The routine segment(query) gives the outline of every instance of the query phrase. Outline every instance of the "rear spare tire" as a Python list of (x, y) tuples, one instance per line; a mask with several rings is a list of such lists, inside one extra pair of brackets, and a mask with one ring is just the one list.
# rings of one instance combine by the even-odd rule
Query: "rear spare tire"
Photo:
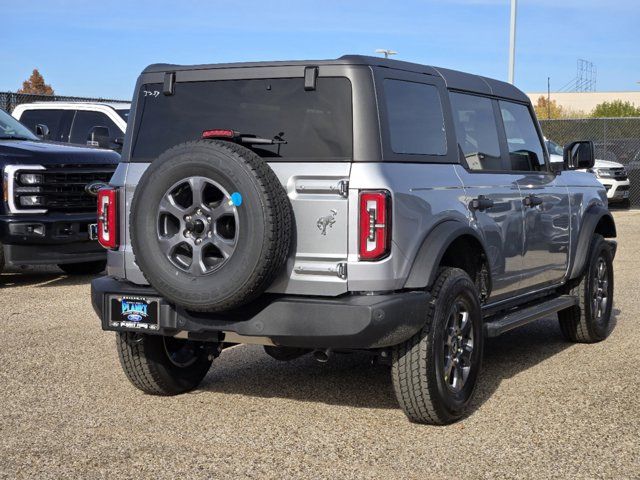
[(130, 223), (131, 240), (137, 263), (151, 285), (168, 300), (194, 311), (218, 311), (230, 309), (248, 302), (264, 292), (282, 268), (290, 247), (292, 223), (291, 208), (285, 191), (275, 174), (262, 158), (243, 146), (223, 141), (202, 140), (181, 144), (164, 152), (144, 173), (136, 189), (131, 208)]

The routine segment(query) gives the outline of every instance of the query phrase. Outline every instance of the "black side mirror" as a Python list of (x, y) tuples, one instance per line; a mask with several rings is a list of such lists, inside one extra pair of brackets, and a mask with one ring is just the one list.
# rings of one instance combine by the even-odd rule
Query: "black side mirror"
[(103, 148), (109, 148), (110, 131), (108, 127), (102, 126), (93, 126), (89, 131), (87, 138), (87, 145), (100, 147)]
[(45, 124), (36, 124), (35, 127), (35, 134), (43, 140), (48, 140), (49, 138), (50, 132), (48, 126)]
[(593, 168), (595, 161), (594, 145), (592, 141), (578, 141), (567, 144), (564, 148), (563, 153), (564, 167), (568, 170), (580, 170)]

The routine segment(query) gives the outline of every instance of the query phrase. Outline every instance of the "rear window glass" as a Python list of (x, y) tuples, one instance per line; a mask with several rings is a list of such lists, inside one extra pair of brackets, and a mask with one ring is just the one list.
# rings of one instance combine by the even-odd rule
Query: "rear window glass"
[(128, 121), (130, 109), (116, 109), (117, 114), (124, 120), (126, 121), (124, 122)]
[(298, 78), (236, 80), (197, 82), (180, 82), (175, 85), (175, 94), (168, 96), (162, 95), (162, 84), (144, 84), (138, 98), (142, 108), (131, 158), (132, 162), (151, 162), (167, 149), (184, 142), (200, 138), (203, 130), (216, 129), (230, 129), (244, 134), (270, 139), (280, 136), (287, 144), (254, 146), (253, 150), (260, 155), (274, 160), (293, 161), (300, 159), (307, 161), (330, 161), (349, 160), (352, 156), (352, 111), (351, 84), (347, 78), (317, 78), (316, 90), (304, 90), (304, 79)]
[(393, 153), (406, 154), (445, 155), (447, 150), (444, 120), (441, 102), (438, 90), (435, 86), (424, 84), (398, 80), (384, 79), (384, 88), (391, 145)]

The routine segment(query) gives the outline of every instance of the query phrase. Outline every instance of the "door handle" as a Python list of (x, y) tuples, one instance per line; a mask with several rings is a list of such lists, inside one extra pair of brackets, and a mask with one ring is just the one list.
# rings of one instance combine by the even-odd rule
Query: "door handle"
[(493, 207), (494, 206), (494, 202), (492, 199), (488, 198), (483, 195), (480, 195), (476, 198), (471, 200), (469, 204), (470, 210), (476, 211), (484, 211)]
[(523, 202), (526, 207), (530, 207), (531, 208), (536, 207), (543, 204), (543, 199), (537, 196), (533, 195), (529, 195), (523, 199)]

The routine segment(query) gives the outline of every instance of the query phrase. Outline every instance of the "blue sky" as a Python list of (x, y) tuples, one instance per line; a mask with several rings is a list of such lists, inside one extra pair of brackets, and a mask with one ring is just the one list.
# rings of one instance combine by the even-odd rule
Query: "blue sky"
[[(148, 1), (102, 0), (98, 2), (73, 0), (0, 0), (0, 91), (17, 89), (36, 66), (59, 94), (130, 99), (137, 75), (147, 64), (161, 62), (190, 64), (256, 60), (333, 58), (349, 53), (373, 55), (376, 48), (390, 48), (399, 51), (398, 59), (453, 68), (500, 79), (507, 78), (509, 0), (305, 1), (235, 1), (160, 0)], [(640, 0), (519, 0), (515, 84), (525, 91), (546, 91), (547, 76), (551, 77), (552, 90), (559, 88), (575, 77), (577, 58), (586, 58), (597, 65), (597, 90), (638, 90), (640, 78)]]

